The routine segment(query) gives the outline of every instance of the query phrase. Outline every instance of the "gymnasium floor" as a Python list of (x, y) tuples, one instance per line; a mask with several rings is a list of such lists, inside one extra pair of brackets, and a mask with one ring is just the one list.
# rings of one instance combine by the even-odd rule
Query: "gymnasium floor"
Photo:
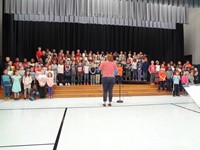
[(146, 97), (124, 97), (124, 104), (118, 104), (114, 102), (118, 99), (114, 98), (113, 107), (107, 107), (105, 108), (101, 106), (102, 98), (88, 98), (41, 100), (33, 101), (26, 101), (22, 100), (18, 101), (9, 101), (7, 102), (0, 100), (0, 150), (74, 150), (158, 150), (199, 150), (200, 142), (200, 110), (189, 96), (174, 97), (170, 96), (150, 96)]

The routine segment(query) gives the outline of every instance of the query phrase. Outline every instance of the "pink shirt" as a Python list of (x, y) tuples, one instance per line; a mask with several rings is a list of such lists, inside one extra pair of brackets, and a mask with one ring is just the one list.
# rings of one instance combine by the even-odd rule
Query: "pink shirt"
[(50, 88), (51, 87), (55, 84), (54, 83), (53, 77), (47, 77), (46, 81), (47, 79), (47, 84)]
[(184, 74), (181, 78), (181, 80), (182, 84), (186, 84), (187, 86), (188, 82), (188, 77), (185, 75)]
[(115, 62), (111, 62), (105, 61), (106, 62), (102, 62), (99, 68), (99, 70), (103, 71), (103, 77), (114, 77), (114, 70), (117, 70), (117, 66), (116, 66)]

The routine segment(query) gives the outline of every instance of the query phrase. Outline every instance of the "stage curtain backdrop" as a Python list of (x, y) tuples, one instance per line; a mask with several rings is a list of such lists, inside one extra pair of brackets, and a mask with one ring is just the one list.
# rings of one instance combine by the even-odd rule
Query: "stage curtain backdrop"
[(39, 45), (43, 48), (71, 50), (81, 49), (81, 50), (104, 51), (116, 51), (118, 52), (122, 50), (125, 51), (135, 51), (137, 52), (142, 51), (148, 55), (150, 59), (158, 60), (163, 61), (163, 60), (167, 61), (174, 60), (174, 61), (183, 60), (184, 53), (183, 42), (183, 25), (177, 24), (176, 30), (166, 29), (156, 29), (152, 28), (132, 27), (124, 26), (104, 25), (86, 24), (66, 23), (37, 22), (14, 21), (14, 16), (9, 14), (4, 14), (3, 29), (3, 56), (9, 56), (13, 59), (17, 57), (21, 58), (29, 58), (35, 57), (36, 50)]

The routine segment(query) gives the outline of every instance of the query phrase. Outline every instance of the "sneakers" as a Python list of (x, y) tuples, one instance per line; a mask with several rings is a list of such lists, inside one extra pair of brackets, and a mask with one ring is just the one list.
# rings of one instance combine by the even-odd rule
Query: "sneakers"
[(61, 83), (59, 83), (59, 86), (63, 86), (63, 84)]

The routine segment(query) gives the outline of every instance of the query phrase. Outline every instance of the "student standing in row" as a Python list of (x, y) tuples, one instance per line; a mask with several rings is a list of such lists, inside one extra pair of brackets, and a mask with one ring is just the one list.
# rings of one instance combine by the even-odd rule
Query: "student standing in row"
[(29, 71), (25, 71), (25, 75), (23, 76), (23, 80), (22, 80), (24, 87), (23, 85), (24, 89), (24, 99), (28, 98), (27, 97), (27, 92), (30, 96), (30, 92), (32, 81), (32, 77), (31, 79), (30, 72)]
[(179, 96), (179, 88), (180, 76), (178, 71), (176, 71), (174, 76), (173, 77), (173, 96)]
[(48, 94), (49, 98), (51, 98), (52, 100), (53, 96), (53, 88), (54, 82), (53, 75), (50, 71), (47, 75), (47, 84)]
[(12, 77), (13, 84), (12, 88), (12, 92), (14, 92), (14, 100), (19, 100), (19, 94), (21, 91), (21, 76), (19, 74), (18, 70), (15, 70), (14, 75)]
[(47, 77), (44, 72), (44, 70), (41, 70), (41, 74), (38, 76), (39, 88), (40, 98), (43, 98), (41, 99), (46, 98), (46, 87)]
[(5, 68), (4, 73), (1, 77), (1, 85), (4, 90), (4, 98), (5, 100), (9, 100), (10, 99), (10, 95), (11, 91), (12, 80), (10, 75), (8, 75), (8, 70), (6, 69)]

